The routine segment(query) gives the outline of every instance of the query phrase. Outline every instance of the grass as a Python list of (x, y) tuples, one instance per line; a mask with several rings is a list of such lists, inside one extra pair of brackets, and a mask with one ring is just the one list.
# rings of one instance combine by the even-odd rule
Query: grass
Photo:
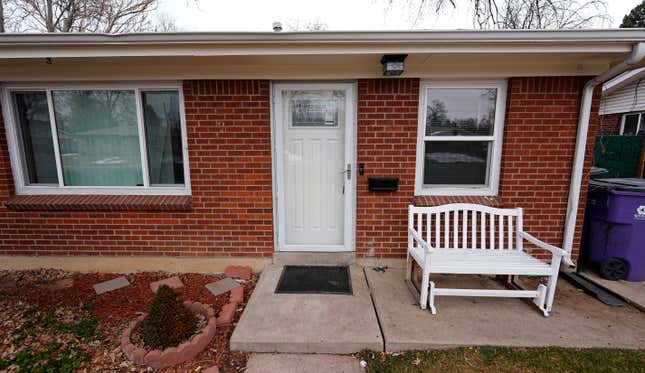
[(384, 354), (380, 352), (366, 351), (360, 353), (360, 358), (368, 363), (367, 372), (390, 372), (394, 373), (413, 372), (593, 372), (643, 372), (645, 368), (645, 350), (604, 349), (579, 349), (554, 347), (540, 348), (473, 347), (444, 350), (406, 352), (399, 354)]

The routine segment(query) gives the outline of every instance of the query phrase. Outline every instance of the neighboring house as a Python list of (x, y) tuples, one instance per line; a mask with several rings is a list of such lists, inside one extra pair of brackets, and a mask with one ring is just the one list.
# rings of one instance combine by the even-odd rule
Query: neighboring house
[(608, 135), (632, 135), (645, 133), (645, 68), (640, 68), (628, 71), (609, 81), (603, 85), (602, 95), (600, 109), (602, 133)]
[(601, 177), (642, 177), (645, 149), (642, 144), (642, 139), (645, 132), (645, 68), (638, 68), (627, 71), (610, 80), (603, 85), (600, 108), (600, 127), (599, 134), (604, 136), (599, 137), (596, 144), (594, 164), (607, 172)]
[[(139, 269), (217, 270), (230, 263), (248, 263), (257, 269), (284, 252), (345, 252), (363, 262), (399, 260), (406, 256), (408, 204), (430, 205), (464, 201), (497, 206), (525, 208), (525, 230), (549, 243), (566, 248), (577, 259), (592, 150), (590, 144), (598, 130), (599, 88), (592, 97), (594, 85), (639, 65), (644, 53), (645, 29), (616, 30), (254, 33), (193, 33), (110, 35), (68, 34), (0, 35), (0, 74), (4, 128), (0, 150), (0, 266), (15, 268), (50, 266), (72, 269), (131, 270)], [(369, 177), (398, 178), (398, 191), (376, 192), (368, 189)], [(399, 74), (404, 54), (404, 72)]]

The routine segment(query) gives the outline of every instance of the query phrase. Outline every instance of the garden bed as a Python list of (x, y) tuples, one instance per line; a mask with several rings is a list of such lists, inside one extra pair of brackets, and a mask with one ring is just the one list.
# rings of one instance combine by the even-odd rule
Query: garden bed
[[(0, 271), (0, 326), (0, 371), (22, 371), (28, 367), (47, 366), (54, 367), (55, 371), (98, 370), (146, 372), (148, 368), (137, 366), (129, 361), (120, 348), (121, 334), (131, 320), (147, 311), (154, 297), (148, 284), (172, 275), (165, 273), (144, 273), (125, 275), (132, 285), (97, 296), (93, 288), (94, 284), (120, 276), (113, 274), (85, 274), (48, 270), (33, 271)], [(215, 336), (206, 349), (190, 361), (161, 372), (174, 372), (178, 369), (193, 371), (217, 365), (222, 372), (244, 371), (246, 364), (247, 354), (229, 352), (229, 339), (257, 280), (255, 276), (250, 280), (243, 282), (245, 302), (239, 304), (232, 323), (217, 327)], [(217, 314), (230, 297), (228, 292), (215, 298), (203, 285), (221, 279), (223, 275), (178, 274), (185, 286), (176, 290), (187, 300), (210, 305)], [(59, 279), (73, 279), (72, 287), (53, 286)], [(68, 286), (71, 280), (63, 283)]]

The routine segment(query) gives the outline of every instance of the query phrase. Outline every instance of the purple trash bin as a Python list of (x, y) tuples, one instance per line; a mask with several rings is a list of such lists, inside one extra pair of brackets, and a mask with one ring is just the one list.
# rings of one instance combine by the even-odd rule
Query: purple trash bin
[(599, 265), (602, 277), (615, 280), (620, 278), (629, 281), (645, 281), (645, 190), (623, 190), (615, 189), (606, 184), (600, 187), (590, 189), (589, 200), (591, 220), (589, 234), (588, 260)]

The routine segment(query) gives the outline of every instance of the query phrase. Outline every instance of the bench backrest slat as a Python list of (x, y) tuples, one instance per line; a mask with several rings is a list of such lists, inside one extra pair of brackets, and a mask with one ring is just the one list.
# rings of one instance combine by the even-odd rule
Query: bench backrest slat
[(522, 250), (521, 240), (516, 233), (522, 226), (522, 208), (508, 209), (496, 208), (474, 204), (460, 204), (444, 205), (432, 207), (418, 207), (410, 206), (410, 221), (420, 236), (436, 249), (448, 249), (452, 250), (461, 249), (486, 250)]

